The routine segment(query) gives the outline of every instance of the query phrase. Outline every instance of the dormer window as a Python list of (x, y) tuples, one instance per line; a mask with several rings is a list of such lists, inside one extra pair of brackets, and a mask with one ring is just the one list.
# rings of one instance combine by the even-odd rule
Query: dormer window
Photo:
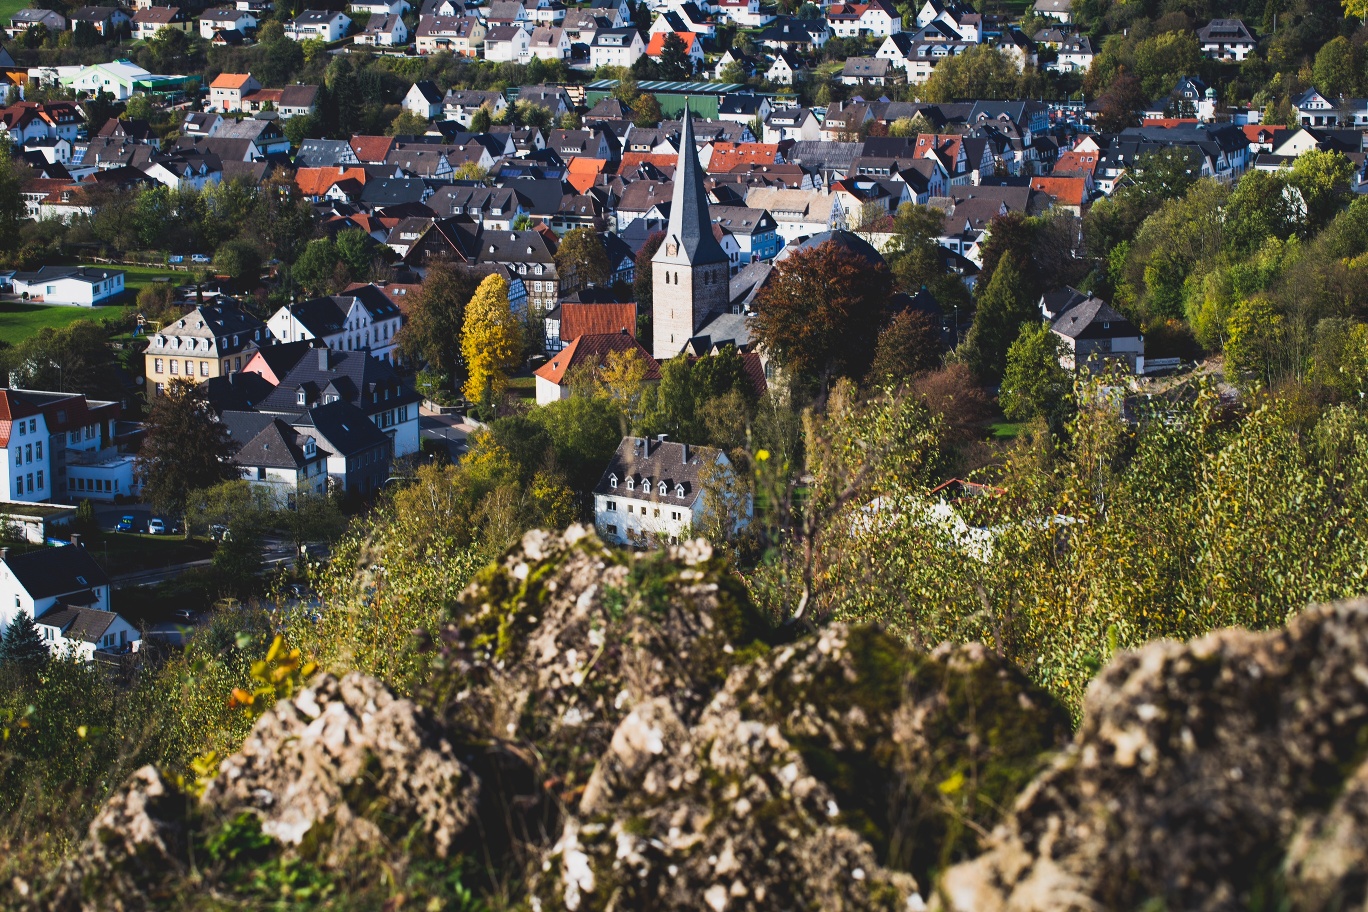
[(679, 498), (684, 498), (685, 492), (683, 484), (676, 484), (675, 496)]
[(610, 474), (609, 481), (610, 487), (615, 488), (617, 487), (618, 481), (616, 474)]
[(306, 404), (306, 394), (304, 389), (300, 388), (297, 392), (296, 403), (301, 406)]
[(660, 481), (658, 488), (658, 491), (661, 496), (666, 496), (668, 491), (666, 483), (664, 481)]
[(635, 490), (635, 483), (634, 479), (629, 477), (626, 481), (627, 490), (631, 491)]

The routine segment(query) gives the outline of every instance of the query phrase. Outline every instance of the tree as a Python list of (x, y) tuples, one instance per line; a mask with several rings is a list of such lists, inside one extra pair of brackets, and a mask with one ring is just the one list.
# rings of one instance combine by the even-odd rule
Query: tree
[(961, 357), (980, 381), (991, 384), (1000, 379), (1004, 370), (1008, 348), (1019, 333), (1021, 325), (1037, 317), (1032, 301), (1022, 294), (1020, 275), (1013, 259), (1005, 257), (998, 265), (986, 289), (978, 301), (972, 325), (961, 347)]
[(688, 56), (688, 49), (682, 37), (674, 32), (669, 32), (663, 40), (658, 62), (661, 78), (667, 80), (681, 80), (690, 77), (693, 73), (693, 65)]
[(6, 628), (0, 641), (0, 668), (15, 671), (24, 676), (31, 675), (47, 663), (51, 657), (50, 651), (40, 636), (33, 618), (26, 612), (20, 611)]
[(560, 240), (555, 256), (556, 267), (562, 293), (570, 294), (590, 285), (605, 285), (612, 275), (603, 241), (592, 228), (582, 227), (567, 232)]
[(375, 242), (368, 234), (360, 229), (348, 229), (338, 233), (335, 243), (335, 248), (340, 261), (345, 265), (352, 281), (363, 281), (369, 278), (374, 258)]
[(452, 176), (453, 180), (478, 182), (482, 184), (488, 182), (490, 171), (472, 160), (463, 163), (454, 170)]
[(20, 190), (28, 178), (29, 167), (13, 157), (10, 144), (6, 143), (0, 149), (0, 250), (8, 251), (17, 250), (23, 239), (21, 228), (28, 214)]
[(1134, 76), (1123, 72), (1098, 99), (1100, 109), (1097, 123), (1098, 129), (1107, 132), (1119, 132), (1138, 123), (1138, 114), (1151, 99), (1146, 94), (1140, 80)]
[(835, 376), (863, 376), (873, 355), (878, 332), (891, 292), (891, 276), (882, 262), (872, 263), (860, 254), (829, 240), (815, 247), (799, 249), (774, 267), (770, 281), (758, 296), (755, 335), (779, 363), (796, 378), (816, 379), (822, 396)]
[(430, 265), (421, 287), (411, 303), (409, 317), (398, 337), (399, 346), (406, 356), (454, 379), (465, 377), (465, 363), (462, 356), (461, 338), (465, 320), (466, 305), (476, 289), (475, 275), (447, 261), (439, 261)]
[(1066, 351), (1063, 341), (1044, 323), (1026, 323), (1008, 350), (1006, 367), (999, 397), (1005, 415), (1013, 421), (1026, 421), (1039, 416), (1044, 417), (1057, 429), (1068, 412), (1068, 401), (1071, 390), (1071, 377), (1059, 360)]
[(889, 126), (889, 137), (909, 138), (924, 134), (932, 134), (937, 132), (933, 124), (922, 114), (919, 113), (913, 117), (901, 117), (894, 120)]
[(1311, 236), (1326, 226), (1350, 199), (1350, 183), (1354, 168), (1345, 156), (1337, 152), (1312, 150), (1299, 156), (1293, 165), (1288, 182), (1301, 195), (1306, 215), (1303, 229), (1306, 236)]
[(933, 70), (931, 76), (922, 86), (919, 94), (923, 100), (940, 103), (969, 99), (1002, 99), (1018, 96), (1022, 76), (1013, 60), (1002, 52), (987, 44), (969, 46), (963, 53), (946, 57)]
[(138, 93), (130, 97), (125, 104), (124, 116), (120, 119), (147, 121), (151, 119), (154, 113), (154, 109), (150, 100), (145, 93)]
[(256, 246), (246, 240), (234, 240), (221, 245), (214, 255), (214, 266), (220, 273), (228, 275), (236, 288), (244, 292), (254, 290), (260, 283), (262, 260), (261, 255)]
[(170, 515), (186, 516), (191, 493), (233, 478), (238, 474), (231, 461), (231, 444), (225, 426), (216, 419), (202, 389), (191, 381), (171, 380), (163, 395), (154, 400), (148, 420), (148, 432), (140, 454), (144, 478), (144, 494), (157, 510)]
[(1357, 90), (1359, 82), (1359, 56), (1354, 45), (1345, 36), (1337, 36), (1324, 44), (1316, 54), (1313, 67), (1313, 77), (1316, 88), (1331, 98), (1353, 95)]
[(633, 120), (635, 126), (644, 128), (653, 127), (659, 124), (663, 117), (662, 111), (658, 101), (655, 96), (649, 93), (642, 93), (632, 102)]
[(328, 293), (332, 284), (339, 258), (335, 242), (329, 238), (318, 238), (309, 242), (292, 267), (291, 278), (311, 296), (318, 297)]
[(107, 332), (103, 326), (92, 321), (81, 320), (61, 328), (45, 328), (4, 352), (0, 360), (7, 369), (6, 375), (13, 384), (27, 388), (82, 393), (93, 398), (119, 400), (125, 395), (113, 354), (108, 345)]
[(1265, 295), (1257, 295), (1237, 303), (1227, 323), (1228, 336), (1225, 345), (1227, 363), (1231, 371), (1255, 375), (1270, 385), (1281, 373), (1287, 361), (1287, 331), (1285, 318)]
[(428, 119), (409, 111), (402, 111), (391, 123), (386, 130), (386, 135), (391, 136), (411, 135), (420, 136), (427, 132), (429, 124)]
[(512, 313), (508, 297), (508, 282), (495, 272), (484, 279), (467, 305), (461, 339), (461, 348), (468, 370), (464, 391), (467, 399), (486, 401), (501, 392), (506, 382), (506, 372), (517, 365), (522, 352), (522, 331), (520, 323)]
[(487, 106), (483, 105), (472, 114), (470, 119), (469, 128), (472, 133), (487, 133), (491, 129), (492, 123), (492, 119), (491, 112)]
[(908, 309), (897, 313), (879, 334), (869, 377), (869, 383), (881, 386), (895, 386), (922, 372), (933, 369), (939, 365), (941, 358), (941, 336), (939, 327), (923, 312)]
[(598, 371), (596, 380), (604, 395), (617, 406), (624, 418), (624, 435), (639, 424), (643, 416), (646, 387), (647, 363), (637, 348), (632, 348), (621, 351), (610, 352), (603, 367)]
[(1364, 25), (1368, 25), (1368, 0), (1341, 0), (1346, 16), (1359, 18)]

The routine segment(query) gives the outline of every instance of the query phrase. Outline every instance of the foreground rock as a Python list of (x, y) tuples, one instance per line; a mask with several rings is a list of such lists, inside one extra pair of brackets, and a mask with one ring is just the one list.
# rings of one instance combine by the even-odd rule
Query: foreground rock
[(1277, 632), (1222, 631), (1187, 644), (1159, 643), (1117, 657), (1090, 687), (1082, 726), (1069, 750), (1029, 787), (982, 857), (949, 870), (940, 889), (943, 908), (969, 912), (1067, 912), (1071, 910), (1155, 908), (1216, 911), (1287, 907), (1305, 910), (1364, 908), (1368, 841), (1368, 773), (1362, 764), (1368, 749), (1368, 601), (1309, 608)]
[(877, 629), (836, 626), (737, 669), (693, 726), (686, 726), (665, 695), (638, 706), (619, 727), (534, 887), (537, 905), (545, 909), (762, 910), (766, 909), (911, 910), (925, 907), (917, 885), (932, 860), (972, 851), (974, 829), (993, 825), (1000, 809), (1067, 737), (1067, 717), (1057, 705), (982, 649), (944, 650), (933, 657), (917, 656)]

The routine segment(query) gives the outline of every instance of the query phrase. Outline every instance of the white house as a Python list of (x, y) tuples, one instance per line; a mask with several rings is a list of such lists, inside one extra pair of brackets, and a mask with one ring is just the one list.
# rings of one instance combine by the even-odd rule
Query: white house
[(316, 10), (305, 10), (285, 25), (285, 36), (297, 42), (317, 38), (329, 43), (337, 41), (345, 36), (352, 23), (351, 18), (338, 11)]
[(39, 549), (20, 555), (10, 553), (9, 548), (0, 548), (0, 621), (6, 628), (21, 613), (34, 619), (39, 635), (54, 654), (66, 654), (89, 661), (96, 651), (116, 653), (128, 648), (136, 650), (142, 634), (131, 623), (111, 610), (109, 578), (74, 536), (71, 545)]
[(243, 479), (253, 486), (268, 491), (280, 507), (294, 508), (298, 494), (325, 494), (328, 490), (328, 459), (335, 454), (319, 445), (317, 438), (306, 429), (296, 429), (281, 418), (253, 413), (224, 412), (223, 420), (236, 444), (232, 459)]
[(483, 108), (487, 109), (491, 117), (497, 116), (507, 109), (508, 103), (503, 93), (497, 91), (463, 90), (451, 89), (443, 98), (442, 109), (446, 119), (455, 121), (468, 127), (475, 112)]
[(571, 55), (571, 43), (565, 29), (561, 27), (551, 26), (537, 26), (530, 35), (529, 50), (530, 54), (543, 60), (568, 60)]
[(1209, 58), (1239, 61), (1244, 61), (1255, 49), (1258, 41), (1241, 19), (1215, 19), (1197, 30), (1197, 37), (1202, 53)]
[(1060, 44), (1056, 61), (1046, 68), (1056, 72), (1066, 73), (1071, 72), (1082, 73), (1087, 71), (1091, 66), (1095, 56), (1090, 37), (1086, 35), (1068, 37)]
[(318, 298), (283, 306), (267, 320), (267, 326), (273, 336), (282, 342), (318, 341), (335, 351), (366, 351), (381, 361), (393, 362), (397, 346), (396, 337), (403, 323), (403, 317), (397, 306), (373, 286), (362, 286), (349, 292), (329, 297)]
[(1103, 301), (1095, 297), (1089, 298), (1065, 310), (1052, 322), (1052, 333), (1063, 342), (1065, 350), (1060, 359), (1062, 366), (1070, 370), (1078, 368), (1099, 369), (1103, 366), (1116, 364), (1136, 374), (1144, 374), (1144, 339), (1139, 329), (1126, 318)]
[(111, 95), (118, 100), (127, 100), (133, 93), (137, 81), (151, 75), (150, 72), (124, 59), (120, 59), (107, 63), (96, 64), (83, 68), (73, 76), (61, 78), (62, 84), (69, 87), (79, 93), (95, 94), (102, 91)]
[(106, 302), (124, 292), (124, 275), (123, 271), (76, 266), (45, 266), (35, 271), (14, 273), (13, 281), (14, 293), (25, 297), (28, 301), (47, 304), (90, 307)]
[(392, 13), (372, 16), (365, 28), (353, 39), (356, 45), (383, 47), (402, 47), (408, 44), (410, 32), (401, 15)]
[(590, 63), (592, 67), (613, 66), (629, 67), (644, 55), (646, 46), (636, 28), (626, 28), (602, 29), (595, 33), (590, 49)]
[(408, 0), (350, 0), (347, 8), (348, 12), (368, 13), (374, 17), (390, 15), (402, 16), (409, 11), (412, 7)]
[(443, 95), (433, 82), (429, 80), (420, 80), (413, 85), (405, 95), (401, 103), (403, 110), (429, 120), (439, 117), (443, 110)]
[(258, 18), (250, 11), (239, 9), (224, 9), (220, 8), (207, 10), (198, 17), (200, 36), (206, 40), (212, 40), (217, 31), (235, 30), (242, 33), (256, 29), (258, 25)]
[(496, 25), (489, 28), (484, 41), (484, 54), (486, 60), (500, 62), (526, 63), (530, 58), (531, 33), (517, 25)]
[(0, 408), (8, 417), (8, 431), (0, 430), (0, 437), (6, 450), (4, 471), (0, 473), (0, 480), (4, 485), (4, 499), (25, 502), (42, 502), (53, 498), (52, 449), (46, 419), (40, 410), (22, 399), (12, 396), (5, 390), (0, 400)]
[[(595, 523), (599, 536), (606, 541), (624, 545), (646, 546), (686, 538), (712, 512), (729, 508), (713, 499), (725, 497), (726, 480), (732, 465), (721, 449), (650, 438), (624, 437), (594, 491)], [(737, 528), (745, 526), (753, 513), (749, 495), (736, 494), (738, 502), (730, 508), (735, 511)]]

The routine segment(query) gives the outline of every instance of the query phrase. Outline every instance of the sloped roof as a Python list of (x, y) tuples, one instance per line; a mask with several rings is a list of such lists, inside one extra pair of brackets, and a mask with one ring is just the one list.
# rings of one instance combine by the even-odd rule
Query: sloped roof
[(592, 369), (604, 366), (610, 353), (616, 352), (635, 351), (646, 363), (646, 381), (656, 381), (660, 379), (659, 364), (633, 336), (625, 332), (606, 333), (581, 335), (560, 352), (556, 354), (535, 372), (537, 377), (558, 385), (562, 384), (570, 371), (583, 365)]
[(565, 302), (560, 305), (560, 338), (564, 341), (571, 341), (583, 335), (600, 335), (625, 332), (634, 339), (636, 334), (637, 308), (636, 303), (577, 303)]
[(1067, 338), (1077, 339), (1086, 336), (1117, 337), (1127, 337), (1139, 335), (1138, 331), (1125, 317), (1099, 298), (1093, 297), (1065, 311), (1052, 325), (1053, 331)]
[(109, 578), (84, 547), (73, 545), (38, 549), (24, 554), (9, 556), (6, 561), (10, 570), (31, 598), (41, 599), (109, 585)]
[(235, 89), (240, 89), (252, 78), (250, 73), (243, 74), (221, 73), (211, 82), (210, 88)]
[[(702, 472), (706, 465), (715, 464), (724, 457), (722, 451), (713, 447), (694, 446), (679, 442), (646, 438), (624, 437), (594, 489), (596, 494), (615, 494), (620, 496), (666, 503), (690, 504), (703, 488)], [(658, 494), (661, 481), (666, 484), (666, 495)], [(633, 481), (635, 490), (628, 491), (626, 485), (628, 478)], [(680, 484), (684, 489), (683, 497), (676, 496)], [(617, 478), (617, 486), (612, 486), (610, 479)]]

